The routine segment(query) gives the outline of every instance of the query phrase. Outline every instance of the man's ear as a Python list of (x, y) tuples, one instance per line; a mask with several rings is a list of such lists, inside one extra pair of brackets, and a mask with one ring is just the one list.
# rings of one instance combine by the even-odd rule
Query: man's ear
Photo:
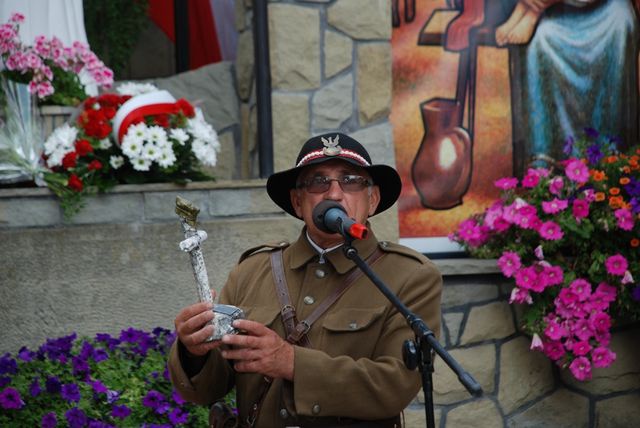
[(380, 194), (380, 189), (378, 185), (374, 185), (371, 189), (371, 193), (369, 199), (369, 216), (371, 216), (375, 213), (378, 206), (380, 202), (381, 197)]
[(302, 213), (300, 195), (299, 189), (295, 188), (290, 190), (290, 198), (292, 206), (296, 214), (299, 218), (302, 218)]

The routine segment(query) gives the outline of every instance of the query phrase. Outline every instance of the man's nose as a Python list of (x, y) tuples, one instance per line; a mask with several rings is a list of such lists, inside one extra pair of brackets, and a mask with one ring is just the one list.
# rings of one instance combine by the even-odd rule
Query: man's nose
[(344, 193), (337, 180), (334, 180), (330, 181), (330, 186), (328, 190), (326, 191), (325, 195), (325, 199), (336, 200), (341, 200), (343, 196)]

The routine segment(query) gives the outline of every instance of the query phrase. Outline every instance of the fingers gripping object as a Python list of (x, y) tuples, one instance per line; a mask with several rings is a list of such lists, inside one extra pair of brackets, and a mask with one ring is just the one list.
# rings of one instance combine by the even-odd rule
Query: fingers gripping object
[[(180, 249), (185, 252), (189, 253), (196, 283), (199, 300), (202, 302), (214, 302), (210, 290), (208, 277), (201, 246), (201, 245), (207, 238), (207, 232), (196, 229), (197, 216), (200, 210), (192, 202), (177, 196), (175, 210), (180, 219), (185, 238), (179, 245)], [(237, 334), (239, 331), (232, 326), (233, 320), (244, 318), (244, 313), (240, 308), (230, 305), (214, 304), (213, 308), (214, 318), (208, 323), (214, 327), (214, 333), (204, 341), (208, 342), (219, 340), (226, 334)]]

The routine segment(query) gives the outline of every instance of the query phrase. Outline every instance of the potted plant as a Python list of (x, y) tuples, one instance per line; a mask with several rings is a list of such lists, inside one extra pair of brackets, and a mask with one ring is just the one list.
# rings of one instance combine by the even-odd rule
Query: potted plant
[(625, 153), (618, 149), (619, 141), (588, 128), (580, 139), (569, 138), (564, 148), (567, 159), (557, 162), (546, 158), (548, 167), (531, 167), (522, 179), (507, 177), (497, 180), (494, 184), (502, 190), (502, 197), (482, 213), (476, 214), (461, 223), (450, 239), (459, 243), (474, 257), (496, 258), (503, 275), (515, 281), (509, 303), (523, 305), (522, 327), (532, 338), (531, 348), (541, 351), (560, 367), (569, 369), (577, 380), (589, 380), (592, 375), (592, 368), (606, 367), (614, 362), (616, 355), (609, 347), (612, 327), (624, 322), (640, 321), (640, 286), (635, 278), (640, 278), (640, 149), (636, 146)]

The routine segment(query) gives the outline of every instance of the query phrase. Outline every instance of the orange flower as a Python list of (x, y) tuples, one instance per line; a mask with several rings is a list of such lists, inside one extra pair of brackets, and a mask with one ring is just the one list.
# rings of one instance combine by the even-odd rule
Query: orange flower
[(610, 194), (613, 195), (619, 195), (620, 193), (620, 188), (616, 187), (612, 187), (609, 191)]
[(634, 238), (630, 240), (630, 246), (636, 248), (634, 247), (638, 247), (640, 244), (640, 239)]
[(595, 200), (599, 202), (604, 201), (606, 197), (604, 193), (602, 192), (596, 192), (595, 195)]
[(605, 180), (607, 178), (605, 172), (598, 170), (592, 170), (592, 172), (593, 180), (597, 182)]
[(613, 155), (607, 157), (606, 160), (607, 163), (613, 163), (617, 161), (618, 159), (618, 157)]
[(631, 168), (629, 166), (625, 166), (620, 169), (625, 173), (628, 174), (631, 172)]
[(619, 182), (621, 185), (625, 185), (629, 183), (630, 181), (631, 180), (627, 177), (621, 177), (619, 181)]
[(622, 197), (620, 196), (613, 196), (609, 198), (609, 204), (612, 208), (616, 209), (617, 208), (621, 208), (624, 202)]

